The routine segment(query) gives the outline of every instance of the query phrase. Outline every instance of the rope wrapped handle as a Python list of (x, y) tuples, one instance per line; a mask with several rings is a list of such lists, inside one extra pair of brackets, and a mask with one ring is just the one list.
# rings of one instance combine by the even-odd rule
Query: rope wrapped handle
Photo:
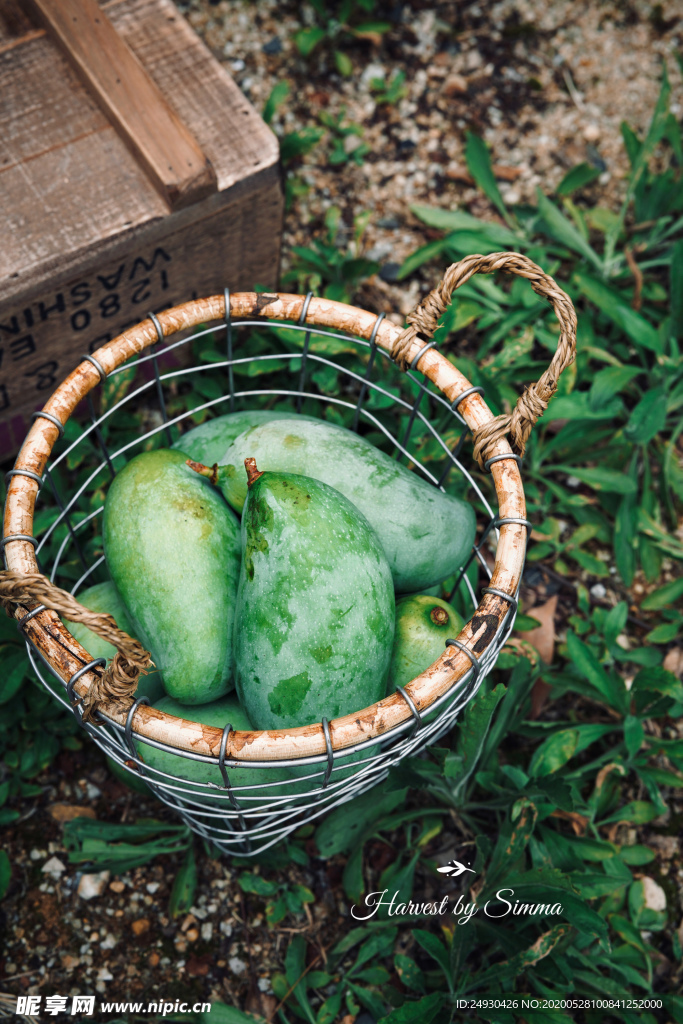
[(439, 319), (451, 302), (453, 292), (477, 273), (489, 274), (500, 271), (526, 278), (536, 293), (552, 305), (560, 325), (560, 335), (557, 349), (548, 368), (536, 383), (527, 386), (520, 396), (512, 413), (499, 415), (474, 432), (474, 457), (483, 471), (488, 458), (493, 455), (496, 444), (509, 433), (512, 450), (522, 456), (534, 425), (544, 412), (556, 391), (559, 378), (564, 369), (575, 360), (577, 317), (572, 301), (548, 274), (526, 256), (513, 252), (500, 252), (487, 255), (469, 255), (447, 269), (441, 282), (406, 318), (409, 325), (395, 341), (391, 356), (404, 372), (409, 366), (408, 354), (413, 343), (418, 337), (427, 342), (433, 338)]
[(111, 702), (128, 706), (132, 700), (141, 674), (147, 674), (152, 663), (150, 653), (144, 649), (141, 643), (119, 628), (111, 615), (92, 611), (81, 604), (70, 594), (51, 583), (42, 573), (21, 573), (11, 570), (5, 570), (0, 573), (0, 603), (11, 617), (13, 605), (42, 605), (70, 621), (80, 623), (117, 648), (117, 652), (101, 675), (94, 671), (96, 678), (82, 701), (84, 721), (92, 720), (99, 705)]

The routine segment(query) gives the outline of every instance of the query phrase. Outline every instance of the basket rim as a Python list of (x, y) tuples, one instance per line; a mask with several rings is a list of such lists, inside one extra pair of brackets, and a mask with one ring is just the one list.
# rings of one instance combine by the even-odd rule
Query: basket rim
[[(493, 574), (476, 610), (457, 638), (458, 646), (449, 646), (433, 665), (403, 688), (421, 714), (479, 664), (511, 609), (511, 602), (499, 594), (516, 595), (523, 570), (527, 538), (526, 507), (520, 471), (508, 442), (501, 438), (492, 454), (503, 457), (490, 465), (501, 520), (513, 520), (500, 525)], [(155, 323), (148, 317), (93, 352), (57, 388), (37, 416), (16, 459), (14, 470), (24, 470), (10, 478), (4, 512), (3, 538), (16, 537), (5, 544), (6, 567), (21, 573), (39, 572), (32, 539), (34, 509), (42, 475), (63, 426), (79, 404), (104, 378), (122, 363), (160, 340)], [(375, 313), (329, 299), (285, 293), (234, 292), (191, 301), (170, 308), (154, 316), (165, 337), (201, 324), (253, 317), (337, 329), (368, 341), (373, 335), (377, 345), (390, 354), (402, 328)], [(139, 704), (132, 715), (110, 704), (99, 711), (110, 723), (167, 746), (218, 759), (224, 731)], [(322, 722), (288, 729), (230, 732), (224, 754), (226, 760), (272, 762), (296, 758), (329, 756)], [(472, 431), (495, 419), (483, 398), (462, 373), (437, 350), (415, 340), (407, 357), (452, 403), (468, 390), (458, 403), (458, 411)], [(341, 753), (369, 740), (379, 740), (387, 733), (414, 719), (413, 710), (397, 691), (371, 706), (328, 722), (332, 751)], [(55, 611), (44, 610), (33, 616), (24, 626), (24, 634), (64, 685), (93, 658), (71, 635)], [(85, 671), (72, 688), (75, 695), (83, 697), (96, 676)], [(28, 613), (19, 606), (14, 613), (17, 620)], [(226, 294), (230, 307), (226, 316)]]

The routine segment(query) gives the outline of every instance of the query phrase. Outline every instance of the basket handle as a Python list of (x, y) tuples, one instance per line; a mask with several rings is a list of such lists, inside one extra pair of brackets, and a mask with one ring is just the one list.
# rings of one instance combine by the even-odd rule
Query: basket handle
[(408, 354), (415, 339), (431, 340), (438, 326), (438, 320), (450, 304), (454, 290), (466, 282), (476, 273), (492, 273), (499, 270), (526, 278), (535, 292), (551, 303), (560, 325), (560, 335), (557, 348), (548, 368), (536, 383), (527, 386), (520, 396), (512, 413), (499, 415), (474, 432), (474, 456), (483, 471), (487, 459), (493, 455), (496, 444), (509, 432), (512, 449), (522, 456), (533, 426), (545, 411), (556, 390), (559, 377), (563, 371), (575, 359), (577, 319), (572, 301), (548, 274), (526, 256), (515, 252), (499, 252), (487, 255), (470, 255), (448, 267), (440, 284), (424, 298), (406, 318), (409, 325), (396, 339), (391, 354), (400, 368), (405, 371), (409, 365)]
[(37, 601), (47, 609), (54, 611), (68, 620), (82, 624), (117, 648), (117, 653), (107, 666), (103, 675), (97, 675), (83, 700), (83, 717), (85, 721), (92, 720), (99, 703), (129, 701), (135, 692), (140, 674), (146, 674), (151, 663), (151, 656), (138, 641), (119, 628), (111, 615), (92, 611), (81, 604), (70, 594), (51, 583), (42, 573), (21, 573), (11, 570), (5, 570), (0, 573), (0, 603), (11, 617), (11, 605), (26, 605)]

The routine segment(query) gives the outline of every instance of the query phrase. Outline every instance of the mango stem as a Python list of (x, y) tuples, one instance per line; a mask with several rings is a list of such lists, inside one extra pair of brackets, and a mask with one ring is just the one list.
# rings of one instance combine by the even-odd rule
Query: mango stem
[(251, 457), (244, 460), (245, 467), (247, 474), (248, 487), (250, 488), (263, 473), (257, 469), (256, 460)]
[(189, 459), (185, 462), (190, 468), (200, 475), (208, 479), (214, 486), (217, 484), (218, 474), (218, 463), (214, 463), (212, 467), (207, 466)]

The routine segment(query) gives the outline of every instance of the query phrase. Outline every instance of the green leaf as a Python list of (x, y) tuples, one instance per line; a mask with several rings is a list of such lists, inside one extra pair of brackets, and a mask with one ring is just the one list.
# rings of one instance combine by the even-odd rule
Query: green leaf
[(668, 644), (677, 638), (681, 632), (681, 620), (673, 622), (660, 624), (648, 633), (645, 638), (648, 642), (658, 644)]
[(450, 987), (451, 983), (449, 954), (447, 949), (439, 938), (432, 933), (422, 929), (417, 928), (413, 930), (413, 936), (418, 943), (441, 968)]
[(630, 921), (620, 915), (614, 914), (609, 914), (608, 919), (610, 924), (616, 933), (630, 945), (642, 952), (646, 952), (646, 947), (639, 932)]
[(515, 630), (519, 632), (533, 631), (541, 625), (540, 621), (531, 616), (522, 614), (518, 614), (515, 619)]
[(632, 341), (657, 354), (662, 352), (662, 344), (658, 331), (642, 316), (625, 303), (620, 295), (601, 282), (580, 271), (575, 271), (573, 278), (579, 290), (611, 320), (621, 328)]
[(573, 476), (596, 490), (625, 495), (635, 493), (637, 485), (629, 475), (606, 467), (596, 468), (582, 468), (566, 465), (547, 466), (547, 471), (563, 472)]
[(333, 1024), (340, 1012), (343, 994), (341, 987), (340, 989), (327, 999), (323, 1003), (318, 1011), (316, 1018), (316, 1024)]
[(0, 850), (0, 899), (4, 898), (8, 890), (12, 874), (10, 861), (7, 852), (4, 850)]
[(611, 262), (626, 215), (640, 181), (657, 146), (667, 129), (669, 108), (670, 86), (665, 62), (662, 62), (662, 85), (645, 141), (641, 145), (635, 137), (629, 138), (629, 131), (623, 131), (626, 126), (622, 126), (624, 140), (632, 160), (632, 169), (623, 203), (617, 220), (607, 235), (605, 249), (606, 264)]
[(601, 172), (596, 168), (585, 162), (583, 162), (570, 170), (564, 177), (556, 189), (557, 194), (561, 196), (568, 196), (574, 191), (583, 187), (598, 178)]
[(537, 202), (538, 210), (544, 221), (548, 234), (554, 239), (585, 258), (589, 262), (602, 272), (602, 260), (571, 221), (567, 219), (547, 197), (537, 187)]
[(589, 394), (589, 404), (592, 409), (600, 409), (603, 404), (625, 389), (629, 383), (643, 372), (641, 368), (634, 366), (608, 366), (596, 372)]
[(242, 1011), (236, 1007), (218, 1002), (212, 1002), (210, 1011), (205, 1011), (200, 1014), (200, 1018), (201, 1024), (266, 1024), (265, 1019), (255, 1014), (249, 1014)]
[(338, 853), (345, 853), (354, 848), (364, 832), (378, 823), (381, 818), (403, 803), (405, 799), (405, 789), (382, 794), (381, 789), (376, 788), (371, 791), (336, 809), (323, 821), (316, 831), (315, 837), (317, 846), (321, 856), (328, 858)]
[(672, 337), (683, 338), (683, 239), (679, 239), (672, 247), (671, 252), (670, 279), (670, 307), (671, 313), (670, 330)]
[(442, 254), (446, 245), (446, 240), (442, 239), (428, 243), (418, 249), (407, 257), (402, 264), (397, 277), (399, 281), (403, 280), (426, 262)]
[(548, 775), (558, 770), (569, 761), (576, 751), (579, 735), (576, 730), (567, 729), (556, 732), (540, 745), (534, 753), (529, 768), (529, 772), (532, 777), (536, 777)]
[(600, 822), (601, 826), (606, 824), (623, 821), (638, 825), (647, 823), (658, 817), (659, 813), (652, 803), (640, 800), (636, 800), (627, 804)]
[(551, 400), (548, 410), (544, 413), (542, 422), (545, 424), (557, 419), (580, 420), (614, 420), (621, 416), (623, 409), (623, 404), (619, 398), (615, 398), (601, 408), (592, 408), (589, 400), (590, 392), (574, 391), (568, 395), (557, 395)]
[(238, 880), (238, 884), (244, 893), (252, 893), (264, 896), (272, 896), (278, 891), (278, 887), (277, 883), (269, 881), (264, 878), (260, 875), (249, 873), (243, 873)]
[(615, 643), (616, 639), (622, 631), (626, 625), (628, 614), (628, 605), (626, 601), (620, 601), (610, 610), (605, 618), (602, 630), (606, 643), (608, 647)]
[(667, 412), (667, 399), (666, 390), (662, 387), (649, 390), (633, 409), (628, 422), (624, 429), (624, 435), (631, 441), (638, 444), (645, 444), (650, 441), (663, 430), (666, 424)]
[(305, 28), (294, 34), (293, 38), (296, 46), (302, 56), (306, 57), (310, 55), (315, 48), (326, 36), (324, 29), (314, 26), (313, 27)]
[(394, 958), (394, 965), (397, 973), (402, 983), (411, 990), (420, 993), (425, 993), (425, 985), (424, 974), (417, 964), (409, 957), (401, 954), (397, 954)]
[(351, 852), (344, 870), (342, 878), (342, 885), (346, 896), (356, 904), (359, 903), (364, 889), (363, 870), (363, 847), (360, 843), (356, 849)]
[(644, 741), (645, 735), (642, 721), (638, 718), (632, 715), (627, 715), (624, 721), (624, 735), (626, 747), (630, 757), (633, 757), (640, 749)]
[(334, 54), (335, 65), (338, 72), (344, 77), (350, 77), (353, 73), (353, 63), (346, 53), (335, 49)]
[(507, 223), (511, 224), (511, 218), (498, 187), (492, 167), (488, 148), (482, 138), (471, 132), (466, 132), (466, 139), (465, 156), (468, 169), (477, 184), (496, 208)]
[(667, 925), (667, 909), (655, 909), (648, 905), (648, 896), (651, 903), (653, 898), (649, 894), (649, 890), (644, 879), (640, 879), (633, 882), (629, 890), (628, 898), (629, 912), (634, 925), (640, 930), (645, 929), (655, 931), (660, 931)]
[(444, 993), (434, 992), (415, 1002), (407, 1001), (401, 1006), (393, 1010), (387, 1015), (380, 1019), (376, 1024), (429, 1024), (440, 1010), (445, 998)]
[(626, 586), (631, 586), (636, 571), (635, 550), (635, 544), (637, 536), (637, 510), (635, 492), (635, 466), (629, 472), (634, 484), (634, 493), (624, 496), (617, 510), (614, 532), (614, 551), (616, 566), (620, 575)]
[(600, 663), (593, 651), (576, 636), (571, 630), (567, 632), (567, 644), (569, 657), (579, 671), (610, 706), (618, 710), (622, 709), (626, 692), (622, 680), (620, 688), (612, 679)]
[(518, 244), (519, 239), (515, 232), (504, 226), (494, 222), (481, 220), (464, 211), (456, 210), (448, 210), (426, 206), (418, 205), (411, 207), (411, 212), (429, 226), (448, 232), (470, 232), (487, 236), (493, 245), (508, 248)]
[(639, 844), (620, 847), (619, 855), (625, 864), (639, 866), (649, 863), (655, 859), (655, 853), (649, 847)]
[(0, 647), (0, 662), (2, 666), (2, 673), (0, 677), (0, 705), (5, 704), (11, 700), (19, 689), (28, 669), (28, 662), (24, 648), (13, 644)]
[(647, 596), (641, 603), (641, 609), (648, 611), (659, 610), (675, 604), (679, 599), (683, 598), (683, 575), (673, 581), (657, 589)]
[(289, 86), (288, 82), (283, 80), (277, 83), (273, 88), (263, 108), (262, 117), (266, 124), (270, 125), (277, 109), (287, 98), (289, 94)]
[(468, 780), (474, 771), (484, 745), (494, 712), (499, 702), (505, 695), (506, 691), (504, 685), (497, 685), (493, 691), (481, 693), (467, 707), (459, 725), (457, 752), (462, 759), (460, 772), (453, 790), (454, 799), (458, 798)]
[(169, 901), (169, 915), (174, 918), (182, 914), (188, 913), (193, 904), (197, 885), (197, 871), (193, 845), (189, 845), (183, 865), (176, 875)]
[[(378, 960), (390, 955), (397, 935), (397, 929), (393, 927), (370, 935), (360, 948), (352, 970), (348, 973), (353, 974), (361, 968), (366, 963)], [(364, 928), (357, 931), (366, 931)], [(343, 945), (339, 942), (338, 946)]]

